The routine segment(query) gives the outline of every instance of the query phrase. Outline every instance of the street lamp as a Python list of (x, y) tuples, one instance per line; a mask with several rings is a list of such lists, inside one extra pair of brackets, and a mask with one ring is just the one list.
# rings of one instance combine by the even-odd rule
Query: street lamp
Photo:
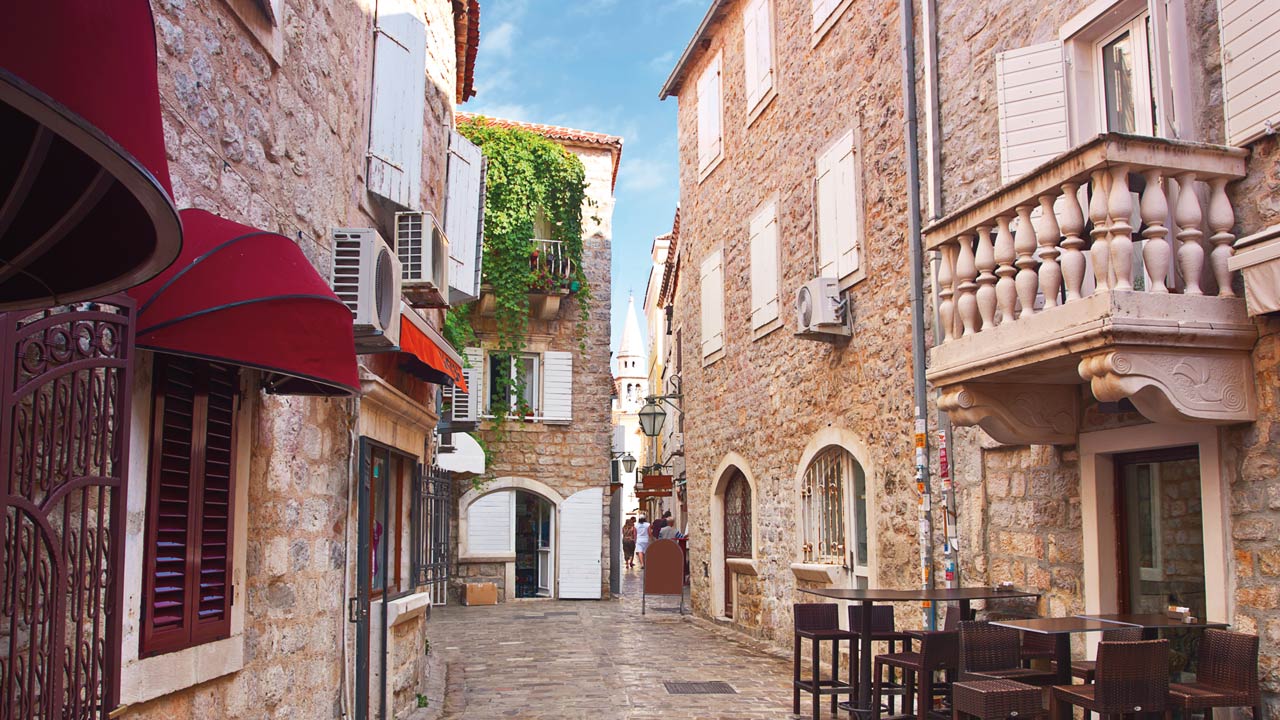
[(635, 457), (628, 452), (626, 452), (620, 457), (622, 468), (626, 473), (632, 473), (635, 469), (637, 461)]
[(643, 433), (648, 437), (653, 438), (659, 435), (666, 416), (665, 410), (656, 402), (657, 398), (652, 396), (647, 399), (646, 403), (638, 412), (638, 418)]

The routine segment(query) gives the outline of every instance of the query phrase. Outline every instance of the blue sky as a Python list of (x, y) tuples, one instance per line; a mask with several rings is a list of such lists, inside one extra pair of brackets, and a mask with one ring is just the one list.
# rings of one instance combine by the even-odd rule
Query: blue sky
[(485, 0), (482, 4), (481, 41), (476, 70), (477, 96), (462, 106), (464, 110), (498, 117), (564, 126), (623, 136), (624, 142), (613, 220), (613, 295), (611, 348), (616, 348), (625, 317), (628, 292), (635, 292), (638, 307), (642, 301), (650, 264), (649, 253), (653, 237), (669, 230), (678, 198), (676, 100), (657, 101), (658, 92), (707, 8), (708, 0)]

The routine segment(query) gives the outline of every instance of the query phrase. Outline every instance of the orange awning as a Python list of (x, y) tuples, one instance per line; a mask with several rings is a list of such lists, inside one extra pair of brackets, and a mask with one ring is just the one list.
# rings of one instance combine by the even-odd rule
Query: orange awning
[(402, 305), (400, 335), (400, 352), (408, 371), (426, 381), (444, 385), (452, 385), (466, 392), (467, 388), (462, 369), (462, 360), (444, 338), (412, 309)]

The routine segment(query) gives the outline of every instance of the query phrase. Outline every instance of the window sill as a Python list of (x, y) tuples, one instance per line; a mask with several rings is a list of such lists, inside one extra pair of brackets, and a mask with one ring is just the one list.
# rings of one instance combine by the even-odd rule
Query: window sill
[(752, 330), (752, 338), (753, 342), (763, 338), (782, 327), (783, 323), (781, 317), (779, 316)]
[[(839, 287), (842, 292), (850, 289), (862, 281), (866, 279), (866, 273), (861, 264), (858, 269), (841, 278), (839, 282)], [(858, 251), (861, 253), (861, 246)]]
[(467, 554), (458, 556), (459, 562), (474, 563), (497, 563), (514, 562), (516, 558), (515, 552), (490, 555), (477, 555)]
[(722, 348), (703, 357), (702, 364), (704, 368), (709, 366), (725, 357), (725, 350)]
[[(698, 182), (701, 183), (724, 161), (724, 154), (722, 150), (705, 168), (700, 169), (698, 177)], [(723, 144), (723, 136), (721, 141)]]
[(824, 38), (845, 12), (852, 5), (852, 0), (843, 0), (816, 28), (815, 26), (811, 47), (816, 47)]
[(726, 561), (726, 566), (732, 573), (753, 576), (758, 576), (758, 568), (754, 559), (744, 558), (728, 558)]
[(140, 659), (125, 666), (122, 673), (120, 705), (137, 704), (178, 692), (243, 669), (245, 662), (244, 635), (234, 635), (228, 638), (161, 655)]
[(750, 128), (757, 118), (763, 114), (766, 109), (770, 106), (777, 94), (775, 88), (771, 86), (754, 106), (748, 112), (745, 127)]
[(842, 574), (844, 570), (841, 566), (835, 565), (812, 563), (794, 563), (790, 566), (794, 576), (800, 580), (831, 584), (835, 582), (838, 574)]
[(425, 610), (431, 603), (431, 592), (421, 592), (411, 594), (389, 601), (385, 604), (387, 616), (388, 627), (393, 627), (401, 623), (425, 614)]

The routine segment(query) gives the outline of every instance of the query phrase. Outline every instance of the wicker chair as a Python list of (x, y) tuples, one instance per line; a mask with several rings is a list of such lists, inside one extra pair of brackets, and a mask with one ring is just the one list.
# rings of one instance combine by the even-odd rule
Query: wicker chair
[[(1142, 629), (1134, 627), (1106, 631), (1102, 632), (1102, 641), (1113, 642), (1134, 642), (1142, 640)], [(1071, 664), (1071, 675), (1085, 683), (1091, 683), (1095, 682), (1096, 666), (1096, 660), (1073, 660)], [(1056, 662), (1051, 665), (1056, 670)]]
[[(822, 695), (832, 695), (832, 714), (837, 713), (838, 695), (853, 693), (853, 685), (839, 680), (840, 640), (855, 640), (855, 636), (839, 627), (839, 607), (832, 603), (819, 603), (807, 604), (793, 604), (794, 626), (793, 686), (793, 714), (799, 714), (801, 690), (812, 695), (813, 718), (817, 720), (820, 715), (820, 701)], [(807, 680), (801, 680), (801, 643), (806, 639), (812, 643), (812, 677)], [(821, 680), (821, 648), (823, 642), (832, 642), (832, 670), (831, 679)]]
[(961, 621), (960, 626), (959, 680), (964, 681), (1006, 679), (1037, 685), (1050, 685), (1055, 677), (1052, 672), (1021, 667), (1020, 639), (1018, 630), (994, 625), (986, 621)]
[(1257, 636), (1215, 629), (1206, 629), (1200, 646), (1197, 680), (1191, 683), (1175, 683), (1170, 685), (1168, 697), (1170, 710), (1181, 710), (1188, 715), (1193, 712), (1206, 711), (1206, 717), (1211, 717), (1213, 708), (1248, 707), (1253, 708), (1253, 717), (1259, 720), (1265, 716), (1262, 709), (1258, 674), (1259, 640)]
[(1052, 688), (1054, 699), (1079, 706), (1085, 711), (1086, 720), (1091, 712), (1104, 716), (1161, 713), (1165, 711), (1169, 686), (1169, 648), (1167, 639), (1131, 642), (1101, 642), (1099, 645), (1094, 685), (1059, 685)]
[(898, 668), (903, 674), (903, 712), (911, 703), (915, 681), (919, 682), (919, 699), (916, 704), (918, 720), (926, 720), (935, 696), (934, 676), (937, 671), (952, 671), (957, 667), (959, 635), (957, 631), (913, 632), (913, 636), (919, 643), (919, 652), (907, 651), (877, 655), (874, 662), (872, 714), (876, 720), (880, 717), (881, 697), (884, 685), (883, 672), (886, 668)]
[[(881, 605), (872, 607), (871, 625), (873, 642), (887, 642), (887, 653), (893, 653), (898, 650), (900, 644), (903, 651), (909, 650), (913, 633), (908, 631), (896, 632), (894, 609), (892, 605)], [(850, 648), (850, 683), (855, 694), (859, 691), (859, 680), (855, 669), (859, 667), (862, 618), (862, 607), (859, 603), (848, 607), (849, 634), (854, 638)], [(892, 695), (901, 695), (904, 691), (902, 683), (888, 682), (885, 686)]]

